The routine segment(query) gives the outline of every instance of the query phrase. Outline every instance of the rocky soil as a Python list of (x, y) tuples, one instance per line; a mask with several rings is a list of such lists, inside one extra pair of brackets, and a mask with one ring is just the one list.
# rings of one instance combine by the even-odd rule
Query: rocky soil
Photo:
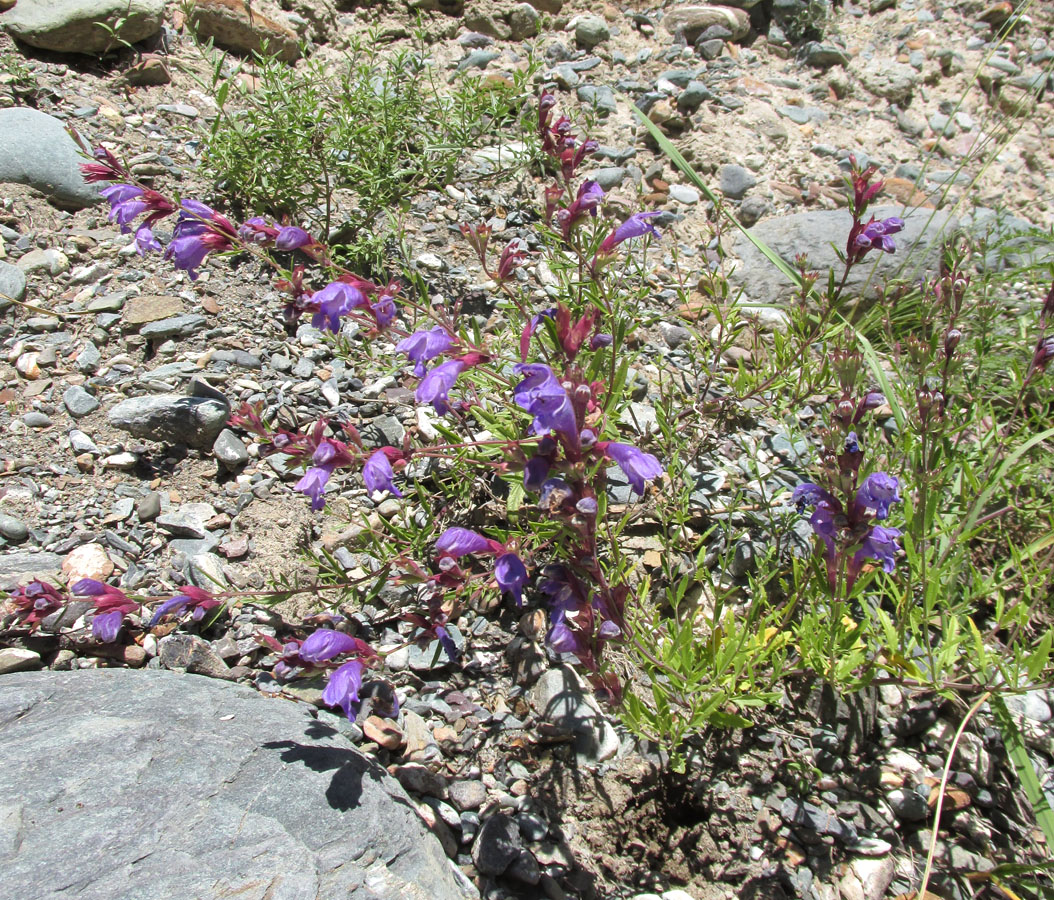
[[(210, 200), (198, 163), (217, 106), (192, 77), (204, 69), (187, 31), (192, 26), (240, 54), (266, 38), (294, 64), (304, 38), (311, 56), (336, 60), (351, 39), (369, 32), (381, 54), (409, 45), (418, 11), (434, 67), (507, 76), (540, 59), (537, 78), (601, 143), (594, 172), (614, 209), (658, 209), (664, 238), (655, 252), (653, 311), (660, 321), (641, 347), (646, 373), (680, 368), (685, 320), (675, 298), (716, 258), (706, 199), (650, 145), (631, 110), (635, 104), (663, 129), (740, 220), (822, 265), (842, 231), (838, 218), (849, 154), (880, 166), (890, 207), (910, 207), (919, 259), (931, 263), (940, 239), (999, 220), (1000, 230), (1054, 226), (1051, 191), (1053, 15), (1039, 2), (1008, 37), (995, 37), (1014, 5), (936, 0), (873, 0), (830, 10), (824, 34), (804, 35), (803, 4), (763, 0), (724, 7), (678, 3), (430, 2), (360, 4), (296, 0), (246, 13), (239, 0), (199, 0), (191, 14), (156, 0), (134, 1), (135, 53), (96, 41), (90, 22), (111, 14), (107, 0), (20, 1), (0, 19), (0, 255), (0, 490), (0, 587), (10, 589), (36, 575), (67, 583), (88, 576), (159, 597), (186, 583), (242, 591), (313, 583), (317, 572), (303, 550), (326, 550), (354, 577), (370, 565), (354, 543), (369, 523), (417, 512), (397, 499), (374, 503), (354, 478), (341, 482), (321, 516), (290, 488), (297, 475), (225, 423), (231, 407), (261, 398), (301, 428), (323, 415), (345, 415), (378, 447), (426, 427), (410, 403), (412, 383), (381, 345), (371, 371), (352, 371), (310, 325), (288, 333), (281, 319), (282, 300), (255, 264), (214, 260), (194, 283), (156, 255), (141, 258), (78, 175), (70, 125), (92, 145), (104, 141), (161, 190)], [(430, 647), (407, 649), (388, 658), (402, 710), (396, 722), (374, 715), (385, 699), (379, 687), (353, 724), (322, 708), (318, 684), (279, 685), (254, 634), (287, 635), (327, 602), (308, 591), (271, 610), (249, 598), (205, 634), (151, 632), (117, 651), (94, 645), (74, 609), (59, 628), (0, 641), (0, 669), (172, 668), (245, 684), (319, 708), (317, 717), (385, 766), (410, 793), (433, 834), (484, 897), (875, 900), (917, 889), (933, 828), (941, 827), (931, 891), (948, 900), (991, 889), (970, 874), (1045, 854), (992, 723), (982, 715), (963, 737), (941, 821), (934, 823), (935, 788), (961, 709), (889, 687), (846, 701), (800, 683), (746, 732), (707, 734), (694, 745), (686, 776), (671, 775), (660, 752), (634, 741), (542, 643), (542, 611), (467, 611), (454, 629), (464, 660), (452, 667)], [(521, 170), (494, 178), (495, 148), (467, 154), (454, 183), (416, 197), (402, 221), (415, 267), (436, 296), (486, 295), (456, 223), (485, 220), (517, 236), (542, 184)], [(770, 422), (714, 437), (697, 466), (699, 519), (756, 476), (745, 455), (768, 461), (777, 495), (794, 484), (805, 452)], [(1035, 763), (1046, 778), (1054, 760), (1049, 692), (1016, 700)], [(396, 590), (353, 612), (359, 632), (384, 648), (406, 640)], [(742, 247), (727, 243), (749, 301), (779, 304), (787, 294)], [(643, 566), (653, 566), (664, 536), (645, 530), (637, 537)], [(648, 430), (649, 397), (641, 396), (637, 426)], [(546, 273), (530, 270), (542, 292)]]

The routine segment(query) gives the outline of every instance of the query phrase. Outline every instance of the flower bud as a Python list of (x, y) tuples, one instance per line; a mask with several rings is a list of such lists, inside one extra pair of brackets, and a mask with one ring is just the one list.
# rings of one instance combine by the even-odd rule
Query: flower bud
[(958, 344), (962, 338), (962, 334), (960, 330), (956, 328), (950, 328), (946, 334), (945, 338), (944, 349), (946, 356), (950, 357), (953, 353)]

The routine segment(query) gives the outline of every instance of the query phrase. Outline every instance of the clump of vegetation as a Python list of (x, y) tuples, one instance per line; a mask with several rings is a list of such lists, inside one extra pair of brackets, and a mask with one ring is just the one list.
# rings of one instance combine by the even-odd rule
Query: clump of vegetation
[(508, 80), (460, 76), (449, 86), (437, 83), (435, 71), (421, 53), (403, 49), (378, 62), (362, 45), (351, 48), (339, 70), (315, 60), (295, 69), (273, 58), (260, 58), (254, 90), (230, 88), (241, 81), (222, 80), (215, 93), (221, 110), (208, 137), (202, 171), (214, 181), (219, 194), (241, 215), (271, 215), (304, 225), (316, 233), (329, 235), (336, 257), (362, 268), (376, 267), (385, 236), (376, 223), (379, 215), (425, 189), (452, 181), (457, 163), (466, 149), (480, 144), (497, 125), (513, 119), (524, 98), (529, 71)]

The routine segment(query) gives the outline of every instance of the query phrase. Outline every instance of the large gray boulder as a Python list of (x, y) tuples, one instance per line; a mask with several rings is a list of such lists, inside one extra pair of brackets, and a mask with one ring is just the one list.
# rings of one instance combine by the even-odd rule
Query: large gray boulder
[(248, 687), (164, 671), (82, 670), (69, 672), (14, 673), (0, 677), (0, 757), (10, 763), (0, 767), (0, 840), (6, 893), (24, 900), (64, 897), (70, 900), (220, 900), (296, 900), (319, 897), (347, 900), (464, 900), (468, 896), (436, 839), (427, 832), (406, 793), (381, 767), (360, 753), (337, 732), (289, 701), (264, 698)]
[[(874, 207), (869, 211), (877, 220), (899, 215), (905, 222), (904, 230), (894, 236), (898, 250), (892, 254), (871, 250), (854, 268), (847, 283), (845, 297), (861, 296), (873, 298), (884, 281), (900, 279), (913, 281), (938, 271), (943, 243), (953, 238), (959, 230), (958, 220), (944, 211), (929, 209), (905, 210), (895, 206)], [(838, 259), (834, 246), (843, 251), (853, 220), (847, 210), (823, 210), (806, 212), (764, 220), (750, 230), (794, 269), (795, 256), (805, 253), (812, 269), (820, 272), (818, 287), (826, 286), (826, 272), (833, 267), (839, 279), (844, 267)], [(794, 296), (793, 284), (744, 236), (736, 233), (731, 250), (740, 260), (728, 279), (734, 288), (742, 288), (745, 298), (753, 303), (780, 304), (789, 302)]]
[[(0, 17), (0, 22), (11, 35), (34, 47), (60, 52), (72, 52), (92, 55), (121, 47), (121, 41), (136, 43), (160, 32), (163, 19), (165, 0), (19, 0), (14, 8)], [(101, 25), (114, 29), (119, 40)]]
[(47, 114), (34, 109), (19, 107), (0, 110), (0, 183), (17, 183), (32, 187), (44, 194), (54, 205), (64, 208), (79, 209), (90, 206), (100, 201), (99, 188), (84, 181), (78, 165), (83, 159), (76, 144), (61, 121)]

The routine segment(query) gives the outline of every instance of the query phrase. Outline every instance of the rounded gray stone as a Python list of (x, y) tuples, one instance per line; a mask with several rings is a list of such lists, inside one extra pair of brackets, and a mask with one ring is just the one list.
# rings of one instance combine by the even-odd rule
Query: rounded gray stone
[(28, 538), (28, 528), (23, 522), (13, 516), (6, 513), (0, 513), (0, 536), (13, 543), (20, 543)]
[(84, 181), (78, 165), (83, 161), (75, 142), (66, 131), (62, 121), (32, 108), (18, 107), (0, 110), (0, 182), (24, 184), (40, 191), (54, 205), (65, 208), (82, 209), (100, 201), (99, 188)]
[(132, 398), (121, 402), (109, 411), (108, 418), (112, 425), (137, 437), (162, 443), (181, 444), (200, 449), (210, 449), (224, 427), (229, 414), (229, 406), (216, 399), (173, 395), (158, 395)]
[[(157, 34), (161, 28), (165, 5), (164, 0), (19, 0), (15, 8), (4, 16), (2, 23), (13, 36), (32, 46), (47, 50), (95, 55), (121, 46), (121, 41), (135, 43)], [(113, 37), (103, 25), (117, 29), (117, 37)]]
[(63, 394), (63, 401), (70, 414), (75, 418), (80, 418), (94, 412), (100, 405), (98, 399), (78, 384), (68, 388)]
[(602, 18), (595, 16), (582, 16), (576, 24), (575, 39), (577, 44), (586, 49), (590, 49), (611, 38), (610, 29)]
[[(0, 805), (7, 823), (16, 823), (17, 840), (9, 841), (4, 864), (6, 883), (19, 885), (22, 897), (74, 895), (80, 900), (110, 900), (115, 897), (149, 897), (153, 900), (214, 899), (267, 894), (273, 900), (298, 900), (305, 897), (370, 897), (376, 900), (464, 900), (469, 896), (435, 838), (425, 830), (407, 793), (378, 764), (361, 754), (334, 728), (309, 715), (300, 704), (262, 697), (249, 687), (202, 677), (155, 670), (83, 670), (10, 674), (0, 680), (0, 756), (21, 763), (0, 768)], [(83, 847), (104, 848), (105, 852), (85, 853)]]
[(720, 167), (718, 174), (720, 191), (727, 197), (734, 199), (740, 199), (752, 188), (756, 185), (756, 179), (750, 171), (742, 166), (731, 164), (727, 164)]
[[(12, 301), (20, 302), (25, 298), (27, 283), (25, 274), (15, 266), (0, 260), (0, 310), (12, 305)], [(0, 145), (4, 139), (0, 136)]]
[(249, 459), (248, 452), (243, 442), (232, 430), (226, 428), (221, 431), (213, 445), (213, 453), (221, 464), (230, 472), (246, 464)]

